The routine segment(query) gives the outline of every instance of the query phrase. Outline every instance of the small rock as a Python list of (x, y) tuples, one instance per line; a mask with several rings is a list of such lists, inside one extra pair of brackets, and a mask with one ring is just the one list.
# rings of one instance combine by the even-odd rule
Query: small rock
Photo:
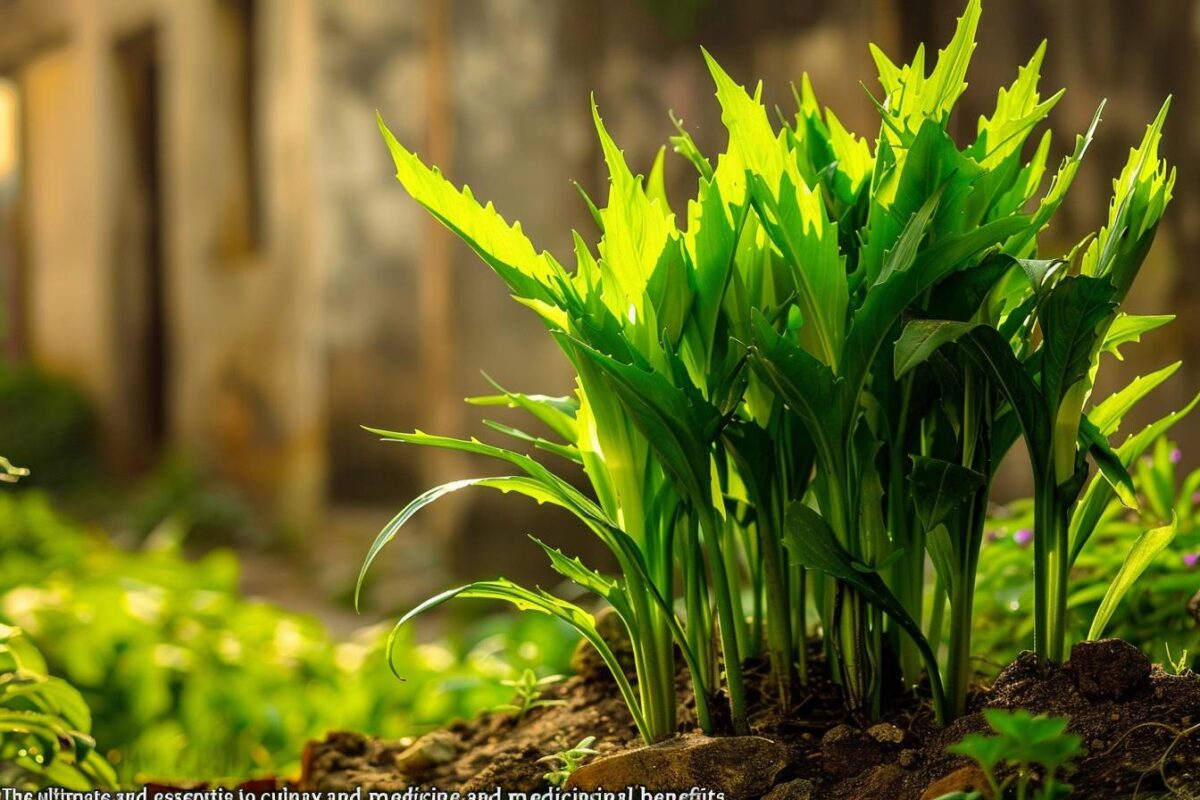
[(882, 744), (898, 745), (903, 742), (905, 735), (904, 731), (893, 724), (885, 722), (881, 722), (872, 726), (866, 730), (869, 737)]
[(885, 764), (873, 768), (866, 774), (864, 780), (857, 785), (858, 797), (868, 798), (891, 798), (899, 796), (906, 777), (905, 771), (896, 764)]
[(1074, 674), (1077, 687), (1082, 694), (1093, 699), (1119, 700), (1143, 685), (1149, 678), (1152, 666), (1150, 660), (1137, 648), (1119, 639), (1080, 642), (1073, 646), (1068, 667)]
[(981, 792), (986, 799), (991, 797), (990, 789), (986, 777), (977, 765), (972, 764), (958, 769), (928, 785), (919, 800), (936, 800), (944, 795), (956, 792), (968, 793), (975, 791)]
[(899, 754), (898, 763), (904, 768), (909, 769), (917, 765), (922, 759), (922, 755), (918, 750), (910, 749), (905, 749)]
[(762, 800), (813, 800), (816, 796), (816, 785), (806, 779), (796, 779), (775, 786), (768, 794), (764, 796)]
[(394, 764), (397, 770), (407, 775), (418, 775), (438, 765), (449, 763), (458, 757), (460, 744), (458, 738), (447, 731), (440, 730), (424, 735), (406, 749), (395, 756)]
[(820, 746), (824, 771), (835, 779), (845, 779), (859, 774), (884, 762), (887, 757), (887, 749), (878, 742), (859, 729), (846, 724), (840, 724), (827, 731), (821, 739)]
[(723, 792), (726, 800), (747, 800), (760, 797), (773, 786), (776, 776), (788, 762), (788, 750), (772, 740), (756, 736), (717, 737), (689, 734), (655, 745), (641, 747), (598, 759), (582, 766), (569, 777), (566, 788), (590, 791), (642, 787), (651, 792), (677, 792), (699, 787)]

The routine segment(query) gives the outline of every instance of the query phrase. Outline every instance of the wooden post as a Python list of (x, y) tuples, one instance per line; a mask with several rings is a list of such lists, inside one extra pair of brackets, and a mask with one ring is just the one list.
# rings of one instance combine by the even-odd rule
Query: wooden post
[[(456, 389), (456, 331), (453, 318), (454, 275), (450, 233), (433, 216), (427, 216), (418, 268), (418, 282), (421, 391), (425, 397), (424, 422), (430, 432), (445, 435), (462, 435), (462, 400)], [(449, 0), (426, 0), (427, 60), (425, 89), (427, 121), (425, 159), (448, 174), (452, 172), (453, 140), (453, 112), (449, 77), (451, 40)], [(432, 539), (445, 555), (461, 515), (453, 502), (435, 504), (425, 511), (425, 522)], [(422, 448), (424, 484), (432, 486), (463, 476), (456, 471), (461, 461), (452, 453), (432, 448)]]

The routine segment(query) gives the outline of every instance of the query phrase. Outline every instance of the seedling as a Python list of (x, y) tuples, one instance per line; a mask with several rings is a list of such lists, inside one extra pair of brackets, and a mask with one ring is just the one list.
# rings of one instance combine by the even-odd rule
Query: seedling
[(494, 711), (515, 713), (519, 721), (530, 711), (536, 708), (564, 705), (565, 701), (557, 699), (546, 699), (541, 696), (547, 688), (562, 682), (565, 676), (560, 675), (551, 675), (539, 678), (532, 669), (526, 667), (518, 679), (502, 681), (502, 684), (513, 689), (516, 694), (514, 702), (495, 706)]
[[(1032, 715), (1024, 710), (987, 709), (982, 713), (996, 735), (990, 736), (978, 733), (967, 734), (960, 742), (947, 748), (948, 752), (969, 757), (976, 761), (987, 778), (994, 800), (1005, 798), (1051, 800), (1069, 795), (1072, 789), (1061, 777), (1070, 770), (1070, 762), (1086, 753), (1079, 735), (1066, 733), (1068, 719)], [(941, 800), (970, 797), (961, 794), (944, 796)]]
[(543, 774), (543, 779), (552, 785), (560, 788), (564, 786), (571, 775), (590, 757), (598, 753), (591, 746), (596, 740), (596, 736), (588, 736), (583, 739), (574, 747), (538, 759), (538, 763), (544, 763), (558, 765)]
[(1190, 671), (1189, 651), (1185, 648), (1176, 659), (1172, 656), (1169, 644), (1166, 645), (1166, 659), (1168, 664), (1176, 675), (1183, 675)]

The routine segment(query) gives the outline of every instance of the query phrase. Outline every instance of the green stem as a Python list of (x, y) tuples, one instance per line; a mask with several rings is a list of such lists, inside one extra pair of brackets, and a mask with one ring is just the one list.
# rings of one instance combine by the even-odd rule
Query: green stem
[(793, 568), (791, 585), (793, 606), (796, 616), (795, 637), (798, 678), (801, 684), (808, 684), (807, 623), (807, 573), (804, 568), (797, 565)]
[(776, 508), (772, 507), (764, 510), (758, 520), (759, 546), (762, 557), (767, 608), (767, 623), (768, 649), (773, 673), (776, 678), (780, 695), (780, 705), (784, 710), (791, 706), (791, 693), (795, 678), (792, 660), (793, 640), (788, 610), (788, 586), (783, 568), (783, 561)]
[(1054, 612), (1050, 634), (1050, 660), (1055, 663), (1062, 663), (1065, 659), (1065, 652), (1068, 612), (1068, 592), (1070, 565), (1069, 559), (1070, 545), (1069, 539), (1068, 508), (1056, 494), (1054, 505), (1054, 537), (1055, 545), (1051, 560), (1051, 564), (1054, 570)]
[(1055, 487), (1052, 474), (1040, 476), (1035, 489), (1034, 508), (1034, 650), (1040, 656), (1049, 658), (1051, 637), (1050, 630), (1050, 604), (1049, 557), (1053, 547), (1055, 521), (1054, 502)]
[(747, 735), (749, 731), (743, 676), (737, 637), (737, 624), (732, 594), (721, 546), (721, 527), (707, 510), (702, 517), (701, 536), (707, 550), (713, 590), (717, 607), (721, 645), (734, 732), (738, 735)]
[(942, 580), (939, 576), (935, 580), (931, 599), (932, 603), (928, 628), (928, 639), (931, 650), (936, 653), (940, 650), (943, 631), (945, 625), (944, 620), (947, 592)]
[[(896, 434), (889, 452), (888, 491), (888, 529), (893, 541), (901, 543), (906, 552), (892, 568), (893, 589), (901, 603), (915, 620), (921, 620), (923, 613), (924, 573), (925, 564), (924, 535), (919, 525), (911, 525), (911, 504), (905, 500), (909, 495), (906, 479), (907, 448), (905, 447), (912, 390), (912, 375), (903, 378), (902, 399)], [(897, 649), (902, 677), (906, 685), (913, 686), (919, 682), (921, 670), (920, 653), (914, 642), (897, 627), (893, 626), (893, 642)]]

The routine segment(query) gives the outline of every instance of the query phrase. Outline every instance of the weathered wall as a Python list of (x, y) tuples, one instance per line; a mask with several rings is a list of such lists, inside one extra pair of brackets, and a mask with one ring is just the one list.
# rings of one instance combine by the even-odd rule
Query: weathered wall
[[(421, 372), (420, 273), (430, 251), (426, 217), (396, 183), (373, 117), (378, 108), (400, 140), (427, 154), (429, 64), (428, 5), (420, 0), (259, 0), (255, 4), (254, 129), (258, 235), (247, 238), (235, 222), (248, 200), (238, 186), (237, 95), (229, 90), (229, 36), (219, 11), (224, 0), (17, 0), (0, 6), (0, 67), (27, 84), (29, 341), (34, 357), (82, 382), (97, 399), (114, 449), (135, 438), (141, 419), (126, 367), (130, 325), (122, 310), (132, 262), (120, 245), (138, 221), (127, 172), (132, 158), (120, 122), (113, 46), (129, 33), (155, 25), (161, 41), (163, 237), (166, 287), (170, 437), (296, 527), (314, 526), (329, 490), (336, 502), (396, 505), (429, 483), (416, 454), (358, 431), (361, 423), (404, 429), (442, 425)], [(707, 152), (721, 148), (725, 137), (698, 47), (705, 44), (740, 81), (762, 77), (768, 102), (791, 108), (790, 82), (807, 69), (819, 94), (851, 128), (870, 134), (878, 124), (860, 83), (875, 86), (866, 41), (906, 58), (918, 41), (945, 42), (960, 6), (959, 0), (711, 1), (694, 17), (668, 22), (645, 0), (564, 3), (545, 0), (447, 0), (448, 174), (522, 223), (535, 243), (571, 263), (570, 230), (594, 231), (570, 178), (600, 199), (606, 190), (588, 104), (589, 91), (634, 168), (645, 170), (673, 129), (666, 110), (673, 109)], [(1187, 312), (1200, 298), (1200, 280), (1188, 266), (1200, 253), (1200, 166), (1196, 69), (1200, 5), (1183, 0), (1136, 4), (1113, 1), (994, 0), (988, 3), (968, 96), (955, 124), (966, 131), (1044, 36), (1051, 40), (1044, 85), (1070, 89), (1053, 118), (1056, 153), (1068, 151), (1102, 96), (1111, 100), (1104, 125), (1054, 236), (1066, 246), (1101, 223), (1111, 178), (1164, 95), (1176, 94), (1164, 150), (1180, 170), (1177, 197), (1131, 305), (1137, 310), (1173, 309), (1184, 318), (1143, 346), (1135, 363), (1145, 369), (1189, 353), (1191, 363), (1146, 409), (1164, 411), (1200, 385), (1200, 320)], [(453, 398), (489, 391), (481, 369), (512, 389), (569, 392), (569, 374), (551, 341), (464, 246), (453, 243), (452, 371), (446, 391)], [(525, 530), (541, 522), (520, 514), (521, 503), (481, 496), (465, 502), (466, 526)], [(668, 158), (668, 188), (681, 200), (695, 188), (690, 168)], [(481, 432), (476, 409), (465, 409), (447, 432)], [(1200, 449), (1200, 423), (1180, 430), (1189, 464)]]
[[(1, 9), (0, 29), (17, 30), (29, 19), (31, 34), (0, 37), (0, 63), (16, 76), (26, 110), (25, 152), (26, 287), (31, 358), (78, 381), (95, 399), (114, 464), (144, 468), (147, 454), (139, 450), (149, 415), (134, 364), (147, 333), (137, 307), (144, 305), (146, 257), (159, 259), (164, 329), (155, 333), (164, 349), (163, 411), (170, 441), (242, 488), (288, 530), (309, 526), (323, 507), (325, 485), (323, 363), (312, 144), (316, 48), (310, 3), (268, 0), (256, 3), (257, 102), (252, 129), (259, 158), (239, 185), (230, 177), (241, 110), (222, 61), (221, 2), (150, 0), (77, 0), (57, 3), (15, 2)], [(153, 73), (157, 154), (131, 145), (121, 49), (136, 34), (154, 40), (146, 69)], [(251, 189), (259, 194), (260, 235), (251, 240), (231, 234), (231, 217), (249, 208), (246, 196)], [(157, 170), (158, 204), (149, 208), (137, 167)], [(157, 256), (141, 252), (153, 233)]]

